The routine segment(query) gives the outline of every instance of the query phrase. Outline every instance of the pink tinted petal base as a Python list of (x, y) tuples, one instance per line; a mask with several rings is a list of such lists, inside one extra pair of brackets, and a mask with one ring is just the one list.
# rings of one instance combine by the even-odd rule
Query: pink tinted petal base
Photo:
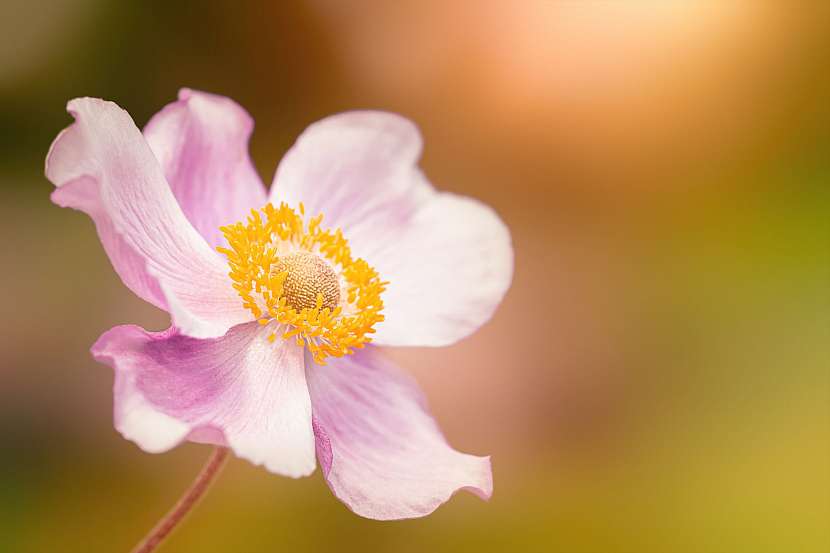
[(513, 256), (509, 232), (493, 210), (474, 200), (435, 191), (417, 167), (422, 145), (416, 126), (400, 116), (381, 112), (350, 112), (330, 117), (312, 125), (303, 133), (279, 165), (271, 192), (271, 202), (304, 203), (307, 213), (324, 213), (324, 225), (343, 229), (354, 254), (367, 260), (390, 285), (383, 297), (385, 321), (377, 326), (374, 342), (382, 345), (413, 346), (438, 346), (450, 344), (469, 335), (489, 319), (509, 287), (512, 276)]
[(318, 457), (326, 479), (334, 494), (352, 510), (361, 516), (382, 520), (418, 517), (428, 515), (460, 489), (467, 490), (486, 500), (492, 495), (492, 477), (489, 457), (478, 457), (458, 452), (449, 446), (428, 411), (421, 393), (416, 384), (371, 347), (350, 356), (329, 360), (326, 366), (313, 365), (307, 360), (307, 375), (312, 404)]
[(254, 323), (236, 326), (221, 338), (197, 339), (180, 335), (173, 329), (158, 333), (148, 332), (136, 326), (118, 326), (103, 334), (91, 349), (95, 359), (113, 367), (115, 373), (114, 416), (117, 430), (145, 450), (154, 453), (168, 450), (185, 439), (230, 447), (237, 456), (265, 466), (269, 471), (293, 477), (308, 476), (315, 468), (315, 448), (311, 422), (311, 407), (304, 369), (303, 350), (291, 341), (269, 342), (266, 337), (272, 331)]
[(219, 227), (245, 219), (252, 209), (260, 209), (266, 202), (265, 189), (249, 158), (248, 143), (253, 127), (253, 121), (248, 113), (235, 102), (227, 98), (183, 88), (176, 102), (169, 104), (151, 119), (144, 129), (144, 136), (160, 164), (175, 197), (190, 222), (212, 247), (224, 244), (224, 239)]
[(175, 325), (188, 335), (203, 337), (223, 335), (234, 324), (251, 320), (250, 314), (242, 306), (227, 277), (227, 266), (190, 224), (176, 201), (153, 153), (128, 114), (114, 103), (88, 98), (69, 101), (68, 110), (76, 119), (75, 123), (56, 138), (47, 157), (45, 174), (58, 188), (52, 196), (59, 205), (84, 210), (94, 218), (102, 240), (117, 271), (137, 294), (155, 305), (169, 308)]

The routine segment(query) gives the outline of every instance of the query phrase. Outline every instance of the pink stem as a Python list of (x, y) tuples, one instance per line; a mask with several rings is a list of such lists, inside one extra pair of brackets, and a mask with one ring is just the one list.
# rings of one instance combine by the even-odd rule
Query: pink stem
[(223, 447), (216, 447), (211, 456), (193, 482), (174, 506), (131, 552), (134, 553), (149, 553), (155, 550), (161, 543), (195, 506), (208, 489), (215, 478), (221, 471), (228, 457), (228, 449)]

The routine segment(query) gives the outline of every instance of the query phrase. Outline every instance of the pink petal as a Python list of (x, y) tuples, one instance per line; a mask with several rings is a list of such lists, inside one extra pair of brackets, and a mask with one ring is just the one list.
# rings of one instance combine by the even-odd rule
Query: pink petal
[(394, 230), (433, 195), (432, 187), (419, 173), (416, 164), (421, 152), (422, 144), (417, 128), (405, 118), (389, 113), (364, 111), (344, 113), (326, 118), (308, 127), (280, 162), (270, 193), (270, 201), (275, 204), (284, 201), (293, 207), (303, 202), (309, 215), (324, 214), (324, 225), (339, 227), (344, 231), (357, 255), (363, 255), (362, 250), (371, 247), (386, 230)]
[(508, 288), (512, 277), (512, 250), (509, 233), (496, 214), (481, 203), (450, 194), (436, 192), (416, 166), (421, 150), (421, 140), (415, 125), (397, 115), (378, 112), (350, 112), (330, 117), (312, 125), (304, 132), (279, 165), (271, 192), (273, 202), (285, 201), (293, 206), (303, 201), (309, 214), (324, 213), (326, 225), (341, 228), (348, 239), (356, 256), (365, 258), (390, 284), (384, 297), (386, 321), (376, 327), (375, 343), (389, 345), (447, 345), (467, 336), (489, 319)]
[(253, 121), (246, 111), (230, 99), (183, 88), (179, 93), (179, 100), (168, 105), (151, 119), (144, 129), (144, 135), (160, 164), (175, 196), (188, 219), (209, 244), (215, 247), (225, 242), (219, 227), (245, 219), (252, 209), (260, 209), (266, 202), (265, 188), (251, 162), (248, 152), (248, 143), (253, 127)]
[[(100, 202), (97, 180), (81, 176), (56, 189), (51, 196), (53, 202), (62, 207), (69, 207), (83, 211), (92, 218), (103, 246), (116, 272), (127, 287), (139, 297), (161, 309), (167, 310), (167, 302), (155, 278), (148, 273), (145, 260), (135, 252), (115, 230), (111, 220)], [(56, 150), (53, 146), (47, 159), (47, 176), (54, 182), (60, 175), (72, 172), (78, 156), (69, 148)], [(54, 143), (68, 144), (77, 142), (79, 129), (73, 126), (61, 131)]]
[(404, 232), (393, 241), (387, 241), (369, 258), (383, 279), (390, 282), (383, 296), (385, 321), (378, 325), (372, 342), (381, 345), (410, 346), (446, 346), (471, 334), (490, 318), (506, 293), (512, 280), (513, 256), (509, 231), (492, 209), (473, 199), (442, 192), (423, 207), (408, 221)]
[(67, 108), (77, 121), (60, 134), (53, 143), (46, 160), (46, 175), (58, 188), (52, 195), (56, 204), (86, 211), (95, 220), (101, 239), (114, 266), (127, 285), (140, 296), (171, 311), (174, 323), (182, 332), (195, 336), (219, 336), (235, 324), (251, 320), (250, 314), (243, 308), (227, 274), (229, 268), (188, 222), (172, 193), (151, 150), (128, 114), (113, 103), (91, 98), (71, 100)]
[(111, 366), (115, 370), (114, 409), (115, 426), (124, 437), (133, 441), (146, 451), (155, 453), (168, 450), (185, 439), (228, 446), (239, 456), (279, 474), (295, 477), (309, 475), (315, 469), (314, 440), (311, 423), (311, 406), (304, 370), (303, 349), (290, 341), (268, 342), (267, 336), (272, 331), (252, 322), (234, 327), (222, 338), (200, 339), (179, 335), (174, 329), (158, 333), (148, 332), (136, 326), (118, 326), (102, 335), (91, 350), (96, 359)]
[(426, 407), (425, 401), (416, 384), (380, 355), (375, 348), (367, 348), (351, 356), (331, 360), (323, 367), (307, 363), (307, 375), (312, 404), (318, 456), (326, 479), (334, 494), (358, 515), (381, 520), (418, 517), (429, 514), (462, 488), (486, 500), (492, 495), (492, 477), (489, 457), (478, 457), (457, 452), (448, 445)]

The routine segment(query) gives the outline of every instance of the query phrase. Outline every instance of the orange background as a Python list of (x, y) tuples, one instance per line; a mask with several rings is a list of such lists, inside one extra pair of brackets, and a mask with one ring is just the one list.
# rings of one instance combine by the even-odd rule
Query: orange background
[(495, 207), (512, 231), (516, 255), (515, 283), (494, 319), (474, 336), (451, 348), (396, 350), (391, 354), (420, 380), (449, 441), (460, 450), (493, 456), (495, 492), (490, 504), (462, 493), (425, 520), (382, 523), (358, 518), (332, 497), (319, 474), (295, 482), (234, 459), (214, 490), (167, 546), (168, 551), (448, 551), (559, 551), (569, 553), (822, 553), (830, 550), (830, 103), (830, 11), (819, 3), (707, 2), (336, 2), (196, 3), (4, 0), (0, 17), (0, 286), (3, 294), (0, 336), (0, 551), (127, 551), (172, 503), (209, 453), (205, 446), (186, 445), (164, 455), (147, 455), (115, 433), (111, 418), (111, 370), (92, 361), (87, 349), (103, 330), (129, 321), (160, 330), (167, 317), (131, 295), (113, 273), (87, 217), (52, 205), (41, 165), (51, 139), (71, 121), (63, 109), (68, 98), (87, 95), (115, 100), (142, 125), (184, 86), (232, 96), (257, 120), (251, 153), (266, 183), (283, 153), (307, 124), (334, 112), (357, 108), (388, 109), (417, 122), (426, 140), (422, 166), (437, 187), (477, 197)]

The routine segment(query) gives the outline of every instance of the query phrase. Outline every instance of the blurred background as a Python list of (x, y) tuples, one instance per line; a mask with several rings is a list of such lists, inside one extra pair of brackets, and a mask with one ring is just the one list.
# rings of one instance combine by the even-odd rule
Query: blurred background
[(247, 108), (256, 120), (251, 152), (265, 183), (302, 128), (325, 115), (357, 107), (399, 111), (418, 123), (425, 138), (424, 171), (439, 188), (477, 197), (495, 207), (512, 230), (516, 256), (515, 283), (493, 320), (474, 336), (451, 348), (396, 350), (392, 355), (419, 379), (450, 442), (460, 450), (493, 456), (495, 492), (490, 504), (463, 493), (425, 519), (383, 523), (357, 518), (333, 497), (319, 474), (297, 481), (274, 476), (235, 458), (206, 500), (163, 550), (190, 552), (351, 551), (403, 552), (538, 551), (573, 553), (827, 553), (830, 549), (830, 74), (830, 5), (820, 2), (578, 2), (434, 1), (376, 2), (138, 2), (1, 0), (0, 10), (0, 294), (0, 552), (126, 551), (157, 521), (199, 469), (210, 449), (190, 444), (161, 455), (147, 455), (115, 433), (111, 421), (112, 372), (92, 361), (87, 349), (104, 330), (129, 321), (160, 330), (168, 319), (124, 288), (111, 268), (87, 216), (51, 205), (42, 162), (53, 136), (70, 122), (64, 102), (85, 94), (115, 100), (142, 125), (185, 86), (230, 96)]

